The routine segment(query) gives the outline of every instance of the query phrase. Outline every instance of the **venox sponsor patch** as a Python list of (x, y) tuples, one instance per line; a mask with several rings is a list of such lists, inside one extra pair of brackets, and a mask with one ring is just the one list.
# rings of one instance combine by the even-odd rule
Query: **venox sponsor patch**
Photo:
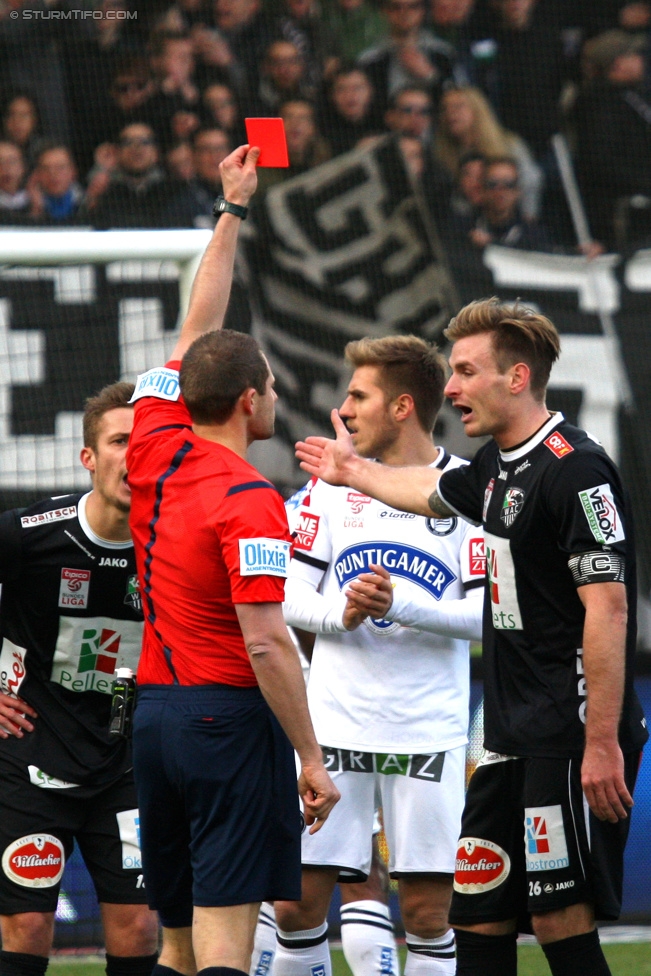
[(471, 837), (462, 837), (459, 841), (455, 866), (454, 889), (458, 892), (466, 894), (478, 894), (491, 890), (505, 881), (510, 872), (510, 858), (502, 848), (488, 840)]
[(34, 834), (24, 836), (11, 843), (5, 850), (2, 856), (2, 868), (6, 877), (22, 887), (35, 888), (43, 888), (55, 886), (61, 878), (65, 865), (65, 855), (61, 840), (49, 834)]
[(625, 538), (625, 532), (619, 512), (615, 504), (610, 484), (603, 484), (578, 493), (581, 503), (592, 533), (597, 542), (610, 545)]
[(527, 872), (538, 871), (557, 870), (569, 867), (569, 861), (561, 805), (545, 806), (526, 808), (524, 812), (526, 868)]
[(282, 540), (266, 538), (239, 539), (240, 576), (265, 575), (287, 577), (291, 548), (291, 543)]
[(157, 367), (137, 376), (134, 392), (129, 402), (134, 402), (143, 397), (151, 396), (170, 401), (177, 401), (180, 395), (179, 378), (178, 372), (165, 367)]
[(77, 514), (77, 506), (69, 506), (58, 509), (54, 509), (49, 511), (21, 517), (21, 527), (25, 528), (29, 528), (51, 522), (75, 518)]
[(402, 543), (379, 541), (370, 541), (351, 545), (340, 552), (335, 563), (335, 573), (340, 590), (361, 573), (368, 572), (371, 564), (383, 565), (391, 574), (416, 584), (424, 589), (437, 600), (440, 600), (446, 589), (457, 577), (447, 565), (428, 552)]

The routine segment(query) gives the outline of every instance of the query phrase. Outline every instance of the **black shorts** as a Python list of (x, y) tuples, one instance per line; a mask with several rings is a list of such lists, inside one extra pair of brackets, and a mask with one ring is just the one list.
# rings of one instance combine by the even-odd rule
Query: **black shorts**
[[(621, 907), (624, 851), (631, 817), (614, 824), (598, 820), (589, 809), (581, 787), (581, 760), (575, 759), (520, 758), (504, 760), (500, 758), (478, 767), (470, 780), (462, 821), (450, 918), (451, 924), (468, 925), (518, 918), (520, 931), (530, 931), (529, 914), (560, 909), (578, 903), (592, 903), (597, 919), (617, 920)], [(625, 779), (631, 794), (639, 766), (640, 753), (625, 755)]]
[(0, 849), (2, 853), (2, 870), (0, 874), (0, 914), (55, 911), (63, 869), (76, 841), (91, 877), (100, 902), (123, 904), (146, 904), (138, 834), (138, 814), (135, 788), (131, 771), (113, 785), (94, 791), (57, 786), (57, 781), (33, 771), (34, 779), (48, 785), (38, 786), (31, 781), (28, 770), (0, 758)]
[(133, 752), (139, 800), (144, 871), (150, 907), (157, 909), (166, 928), (191, 925), (192, 906), (209, 907), (245, 904), (277, 899), (300, 899), (301, 889), (300, 846), (301, 821), (293, 749), (258, 689), (214, 685), (197, 687), (148, 685), (138, 690), (134, 722)]

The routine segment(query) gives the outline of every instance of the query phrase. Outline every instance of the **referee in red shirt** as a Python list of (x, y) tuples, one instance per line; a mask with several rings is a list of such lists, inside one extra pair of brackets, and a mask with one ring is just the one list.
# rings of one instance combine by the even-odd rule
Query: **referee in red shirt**
[(134, 395), (135, 417), (127, 458), (132, 501), (131, 525), (141, 585), (145, 623), (134, 725), (134, 765), (138, 789), (144, 874), (150, 906), (158, 911), (163, 925), (163, 950), (153, 976), (235, 976), (248, 972), (259, 903), (264, 900), (300, 898), (300, 816), (293, 746), (302, 765), (298, 785), (307, 824), (318, 830), (339, 796), (324, 767), (309, 717), (301, 668), (281, 611), (291, 543), (281, 495), (245, 459), (250, 443), (273, 436), (275, 395), (270, 367), (253, 338), (245, 334), (220, 330), (228, 301), (239, 225), (255, 187), (258, 150), (244, 146), (222, 162), (222, 213), (195, 280), (189, 311), (170, 362), (139, 377)]

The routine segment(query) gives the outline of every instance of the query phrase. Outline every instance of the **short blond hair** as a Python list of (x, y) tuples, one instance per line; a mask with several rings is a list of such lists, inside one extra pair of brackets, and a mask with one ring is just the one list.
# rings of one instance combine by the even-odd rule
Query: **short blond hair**
[(558, 333), (551, 320), (519, 302), (505, 304), (495, 297), (474, 301), (465, 306), (451, 321), (444, 334), (451, 343), (477, 334), (490, 334), (499, 370), (504, 372), (517, 362), (524, 362), (529, 367), (531, 375), (530, 385), (532, 393), (537, 400), (543, 401), (552, 366), (560, 355), (560, 341)]

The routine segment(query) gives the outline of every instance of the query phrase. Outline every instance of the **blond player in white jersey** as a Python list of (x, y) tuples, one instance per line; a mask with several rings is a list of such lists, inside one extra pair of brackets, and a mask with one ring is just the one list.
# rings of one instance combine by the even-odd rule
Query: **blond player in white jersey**
[[(328, 768), (343, 796), (331, 826), (318, 837), (303, 838), (303, 901), (275, 903), (278, 943), (274, 976), (329, 976), (326, 913), (337, 879), (363, 880), (370, 868), (372, 825), (376, 796), (382, 808), (390, 855), (389, 872), (398, 879), (401, 912), (407, 935), (406, 976), (436, 976), (455, 973), (454, 937), (447, 921), (463, 797), (468, 718), (469, 672), (468, 640), (480, 638), (484, 569), (482, 533), (455, 518), (440, 520), (406, 515), (349, 489), (312, 481), (288, 505), (294, 507), (295, 549), (286, 588), (285, 619), (294, 626), (317, 634), (307, 693), (312, 719)], [(354, 370), (341, 412), (359, 454), (389, 465), (430, 465), (444, 469), (464, 463), (434, 445), (432, 433), (445, 386), (445, 363), (434, 347), (413, 336), (393, 336), (350, 343), (345, 352)], [(377, 929), (376, 954), (367, 976), (393, 973), (384, 935), (387, 919), (370, 919)]]

